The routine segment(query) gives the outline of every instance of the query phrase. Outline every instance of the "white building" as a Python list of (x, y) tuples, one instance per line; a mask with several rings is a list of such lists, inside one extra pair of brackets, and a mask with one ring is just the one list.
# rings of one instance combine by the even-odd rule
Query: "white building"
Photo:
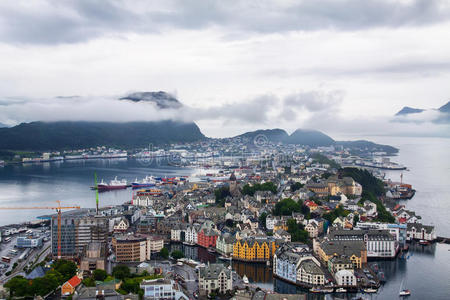
[(212, 292), (217, 290), (223, 294), (227, 292), (232, 290), (232, 275), (231, 270), (227, 268), (222, 264), (208, 264), (208, 265), (204, 267), (199, 268), (199, 291), (201, 295), (208, 295)]
[(353, 270), (350, 270), (344, 269), (335, 273), (334, 275), (337, 285), (350, 286), (356, 286), (357, 282), (356, 278), (354, 274)]
[(158, 279), (156, 280), (145, 280), (139, 285), (144, 291), (144, 298), (154, 300), (164, 300), (168, 299), (173, 300), (177, 300), (181, 299), (186, 300), (190, 300), (181, 290), (176, 282), (172, 280), (166, 279)]
[(437, 238), (434, 226), (424, 225), (423, 225), (419, 223), (408, 223), (407, 226), (407, 240), (409, 241), (414, 239), (421, 240), (433, 241)]
[(397, 252), (399, 248), (399, 244), (394, 236), (392, 236), (388, 230), (338, 230), (330, 232), (329, 237), (330, 241), (337, 240), (347, 241), (358, 240), (364, 241), (366, 245), (367, 251), (367, 257), (387, 258), (391, 258), (395, 257)]

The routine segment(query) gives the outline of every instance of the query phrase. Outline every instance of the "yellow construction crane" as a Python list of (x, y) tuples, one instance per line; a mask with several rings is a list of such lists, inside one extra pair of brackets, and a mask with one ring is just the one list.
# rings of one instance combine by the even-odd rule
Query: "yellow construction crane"
[(61, 206), (61, 202), (57, 199), (58, 206), (39, 206), (17, 207), (0, 207), (0, 209), (5, 210), (22, 210), (27, 209), (25, 210), (44, 209), (51, 209), (51, 210), (55, 209), (57, 212), (57, 240), (58, 238), (57, 251), (58, 259), (62, 258), (61, 257), (61, 210), (64, 209), (80, 209), (80, 206)]

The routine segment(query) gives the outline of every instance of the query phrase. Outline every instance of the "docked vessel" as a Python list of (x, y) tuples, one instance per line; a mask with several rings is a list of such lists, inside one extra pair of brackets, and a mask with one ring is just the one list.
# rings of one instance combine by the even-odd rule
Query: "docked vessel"
[(372, 288), (366, 288), (362, 290), (366, 293), (375, 293), (379, 290)]
[(145, 178), (140, 181), (137, 180), (137, 177), (135, 181), (131, 183), (133, 189), (147, 187), (151, 187), (156, 186), (159, 181), (158, 181), (152, 176), (146, 176)]
[(127, 188), (127, 182), (125, 179), (121, 180), (118, 180), (116, 176), (115, 179), (112, 180), (108, 183), (106, 183), (102, 180), (97, 186), (97, 188), (99, 192), (104, 191), (114, 190), (125, 189)]
[(348, 291), (344, 288), (338, 288), (338, 290), (337, 288), (335, 292), (338, 293), (345, 293)]

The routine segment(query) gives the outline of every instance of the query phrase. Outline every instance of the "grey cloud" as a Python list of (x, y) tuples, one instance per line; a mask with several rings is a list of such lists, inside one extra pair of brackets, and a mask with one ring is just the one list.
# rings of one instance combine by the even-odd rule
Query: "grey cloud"
[(0, 41), (29, 44), (50, 44), (83, 42), (100, 36), (117, 35), (129, 32), (146, 33), (157, 33), (166, 28), (201, 29), (213, 26), (225, 27), (233, 31), (252, 32), (264, 32), (305, 31), (325, 29), (354, 30), (376, 27), (420, 26), (449, 20), (450, 8), (445, 1), (431, 0), (394, 1), (358, 0), (306, 0), (283, 5), (275, 1), (260, 1), (256, 2), (240, 0), (228, 1), (185, 0), (159, 1), (133, 1), (108, 0), (99, 1), (76, 0), (72, 1), (49, 1), (38, 7), (30, 5), (17, 5), (16, 1), (0, 3)]
[(407, 61), (398, 61), (370, 67), (358, 67), (360, 66), (350, 64), (344, 67), (317, 67), (311, 68), (291, 69), (287, 68), (271, 69), (266, 70), (260, 73), (266, 76), (286, 78), (309, 75), (321, 74), (323, 76), (335, 77), (358, 76), (383, 76), (387, 74), (398, 75), (431, 76), (435, 76), (442, 73), (446, 73), (450, 71), (450, 63), (445, 60), (434, 60), (419, 58), (411, 58)]
[(284, 105), (288, 107), (292, 107), (296, 108), (305, 109), (311, 112), (316, 112), (326, 110), (333, 110), (341, 104), (343, 99), (343, 92), (337, 91), (326, 93), (314, 91), (304, 92), (288, 95), (284, 100)]

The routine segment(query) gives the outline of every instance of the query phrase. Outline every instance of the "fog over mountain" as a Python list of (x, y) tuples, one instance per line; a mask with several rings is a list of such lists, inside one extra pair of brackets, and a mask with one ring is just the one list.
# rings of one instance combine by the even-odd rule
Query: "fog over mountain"
[[(319, 130), (334, 135), (397, 135), (448, 136), (450, 131), (446, 115), (431, 109), (439, 107), (450, 98), (450, 6), (447, 0), (348, 0), (254, 1), (234, 0), (224, 1), (186, 0), (84, 1), (18, 0), (0, 2), (0, 122), (11, 127), (22, 122), (75, 120), (124, 122), (170, 120), (196, 123), (207, 136), (228, 137), (260, 129), (284, 128), (290, 135), (298, 128)], [(393, 115), (405, 106), (425, 110), (421, 113)]]
[[(301, 92), (281, 97), (271, 94), (263, 95), (224, 104), (205, 106), (192, 106), (184, 104), (171, 93), (161, 91), (157, 92), (131, 92), (124, 95), (99, 97), (95, 96), (80, 96), (45, 98), (0, 98), (0, 121), (10, 127), (24, 122), (45, 121), (49, 122), (64, 121), (122, 122), (154, 122), (168, 120), (187, 123), (195, 122), (208, 137), (227, 137), (240, 134), (244, 132), (277, 126), (283, 128), (292, 133), (299, 128), (320, 130), (332, 135), (391, 135), (402, 134), (411, 135), (448, 136), (449, 125), (445, 118), (448, 114), (437, 109), (425, 110), (419, 113), (384, 116), (373, 118), (354, 116), (350, 119), (345, 116), (346, 112), (341, 106), (345, 96), (338, 91), (325, 92), (311, 91)], [(219, 135), (213, 131), (218, 127), (223, 127)]]

